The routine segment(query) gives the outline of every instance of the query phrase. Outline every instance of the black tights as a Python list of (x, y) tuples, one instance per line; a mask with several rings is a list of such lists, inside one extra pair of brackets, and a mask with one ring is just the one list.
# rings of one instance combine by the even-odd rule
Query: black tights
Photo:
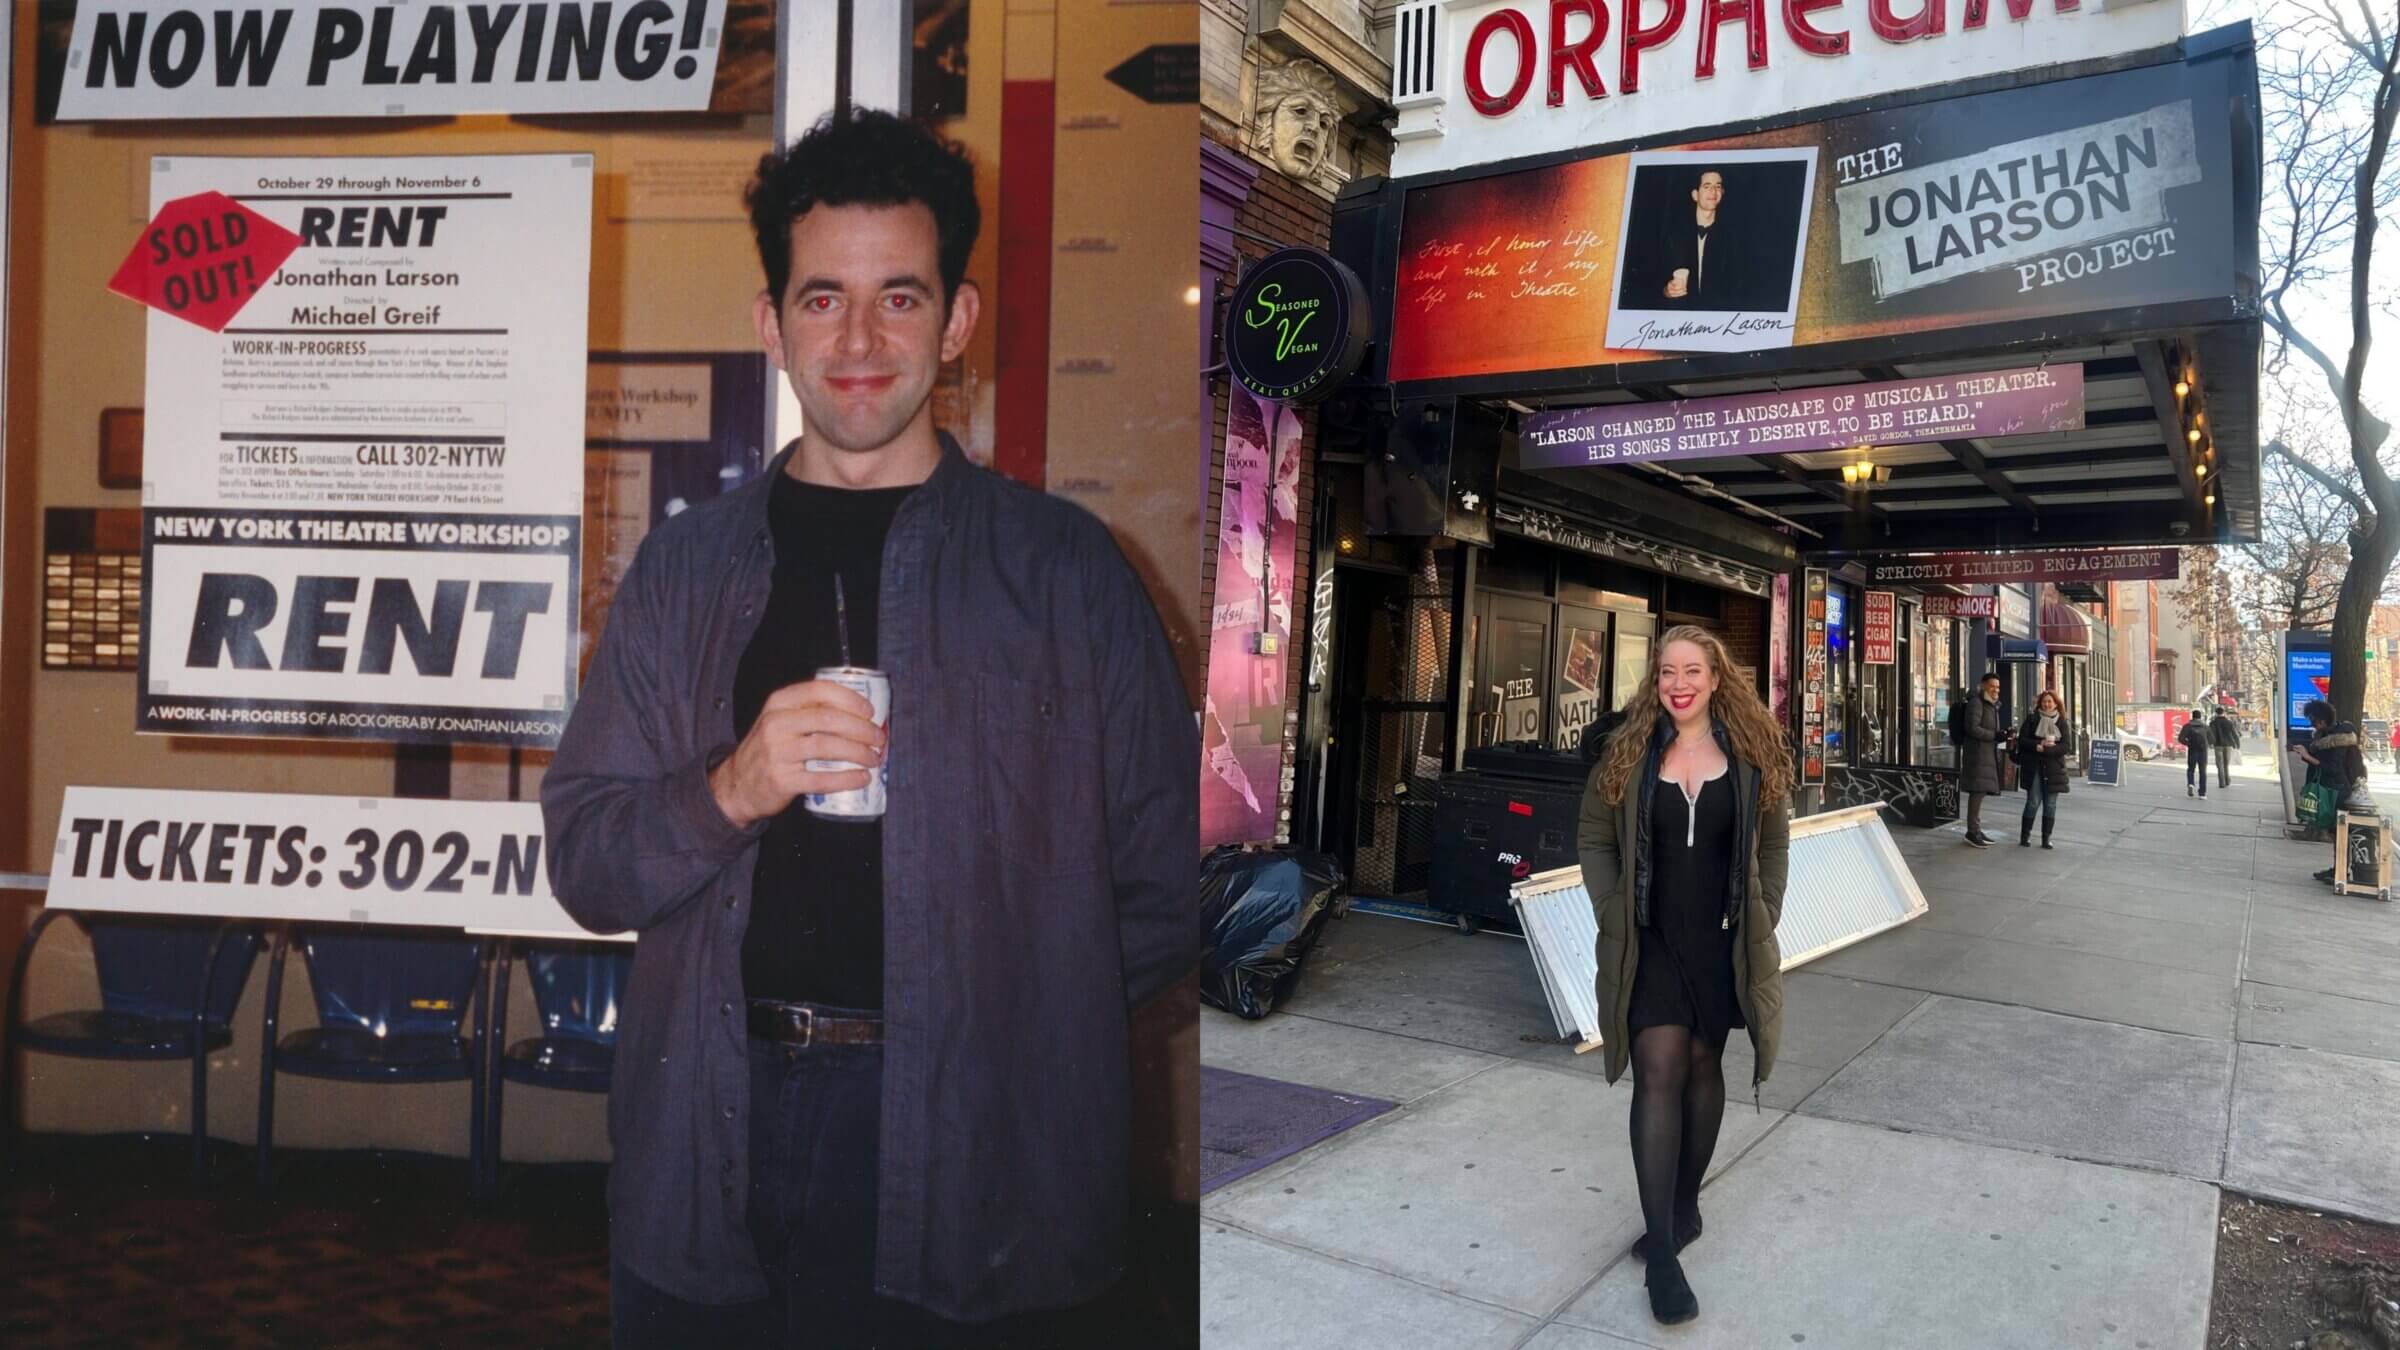
[(1720, 1047), (1713, 1047), (1682, 1026), (1653, 1026), (1633, 1036), (1631, 1136), (1639, 1199), (1653, 1251), (1672, 1252), (1677, 1217), (1697, 1214), (1697, 1196), (1718, 1140), (1725, 1104)]

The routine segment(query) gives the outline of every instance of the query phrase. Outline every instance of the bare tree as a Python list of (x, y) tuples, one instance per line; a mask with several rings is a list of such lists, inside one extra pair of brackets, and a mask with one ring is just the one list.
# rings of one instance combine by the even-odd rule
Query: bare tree
[(2348, 504), (2316, 477), (2302, 471), (2280, 454), (2267, 460), (2261, 502), (2260, 541), (2247, 549), (2250, 566), (2237, 573), (2235, 608), (2268, 633), (2290, 629), (2326, 629), (2333, 625), (2343, 577), (2350, 562), (2349, 534), (2357, 517)]
[[(2259, 49), (2268, 170), (2262, 289), (2265, 322), (2276, 338), (2269, 369), (2294, 359), (2320, 375), (2340, 415), (2353, 481), (2334, 476), (2298, 456), (2277, 457), (2344, 501), (2353, 514), (2333, 617), (2333, 702), (2344, 718), (2359, 718), (2365, 691), (2364, 645), (2368, 621), (2400, 550), (2400, 487), (2380, 459), (2391, 425), (2366, 406), (2366, 365), (2372, 342), (2370, 323), (2386, 296), (2374, 286), (2374, 250), (2383, 216), (2400, 196), (2400, 182), (2386, 173), (2400, 97), (2400, 13), (2378, 12), (2375, 0), (2285, 0)], [(2300, 328), (2290, 311), (2295, 295), (2343, 283), (2351, 329), (2343, 360)], [(2277, 496), (2270, 477), (2266, 501)]]

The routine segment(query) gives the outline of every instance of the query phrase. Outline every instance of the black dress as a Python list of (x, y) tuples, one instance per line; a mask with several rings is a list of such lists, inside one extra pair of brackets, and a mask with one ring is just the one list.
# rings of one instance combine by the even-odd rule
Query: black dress
[(1725, 926), (1725, 905), (1736, 834), (1733, 777), (1731, 767), (1702, 785), (1696, 804), (1688, 803), (1680, 783), (1663, 778), (1656, 784), (1651, 819), (1652, 880), (1649, 924), (1639, 929), (1639, 951), (1629, 1013), (1629, 1034), (1663, 1025), (1684, 1026), (1709, 1045), (1722, 1048), (1731, 1029), (1745, 1026), (1734, 986), (1733, 945), (1738, 935)]

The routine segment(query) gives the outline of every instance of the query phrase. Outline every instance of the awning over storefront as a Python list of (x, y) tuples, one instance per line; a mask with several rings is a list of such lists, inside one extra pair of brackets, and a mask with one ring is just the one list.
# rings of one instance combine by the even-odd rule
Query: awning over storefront
[(2040, 631), (2042, 641), (2053, 654), (2088, 655), (2091, 650), (2090, 624), (2087, 616), (2073, 606), (2061, 600), (2045, 600), (2041, 608)]

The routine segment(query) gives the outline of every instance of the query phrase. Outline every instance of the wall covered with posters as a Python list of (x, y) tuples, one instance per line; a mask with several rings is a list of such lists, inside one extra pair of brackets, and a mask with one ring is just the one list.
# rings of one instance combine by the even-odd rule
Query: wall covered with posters
[(1899, 107), (1742, 136), (1592, 157), (1497, 175), (1464, 177), (1409, 190), (1400, 245), (1390, 377), (1397, 382), (1631, 363), (1690, 353), (1751, 352), (2188, 301), (2228, 301), (2256, 282), (2255, 240), (2236, 209), (2255, 110), (2247, 52)]
[(1201, 842), (1204, 848), (1227, 843), (1267, 843), (1276, 839), (1287, 705), (1287, 664), (1294, 659), (1291, 651), (1299, 473), (1302, 455), (1300, 420), (1289, 407), (1253, 398), (1237, 386), (1230, 396), (1203, 736)]

